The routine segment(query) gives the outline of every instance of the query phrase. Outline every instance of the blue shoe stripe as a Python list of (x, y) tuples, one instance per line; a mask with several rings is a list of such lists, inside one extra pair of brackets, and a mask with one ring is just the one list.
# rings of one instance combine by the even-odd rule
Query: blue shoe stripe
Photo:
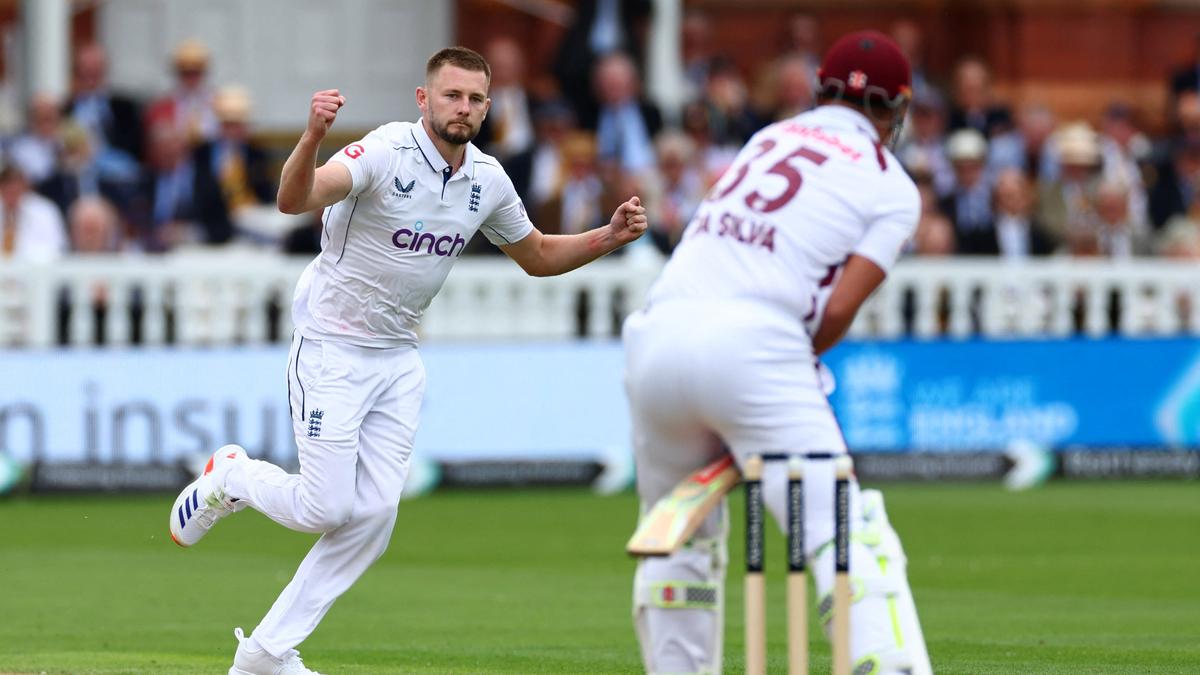
[(193, 512), (192, 507), (190, 501), (185, 499), (184, 506), (186, 509), (187, 517), (190, 518)]
[(181, 506), (178, 511), (180, 526), (182, 528), (186, 526), (186, 524), (183, 505)]
[(192, 496), (192, 504), (193, 508), (198, 508), (198, 498), (197, 496), (198, 492), (198, 488), (193, 491)]

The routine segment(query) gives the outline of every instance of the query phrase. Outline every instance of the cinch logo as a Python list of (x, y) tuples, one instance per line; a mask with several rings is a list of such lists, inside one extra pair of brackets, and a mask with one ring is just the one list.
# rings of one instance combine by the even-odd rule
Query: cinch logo
[(467, 242), (461, 235), (456, 233), (452, 238), (448, 235), (439, 236), (432, 232), (423, 232), (424, 226), (423, 221), (417, 221), (412, 229), (402, 228), (396, 231), (391, 238), (393, 243), (398, 249), (421, 252), (423, 248), (426, 254), (448, 257), (460, 255)]

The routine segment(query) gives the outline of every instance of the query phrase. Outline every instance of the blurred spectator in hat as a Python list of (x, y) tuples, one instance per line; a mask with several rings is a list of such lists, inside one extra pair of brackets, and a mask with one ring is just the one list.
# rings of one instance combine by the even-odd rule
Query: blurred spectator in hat
[(1086, 122), (1077, 122), (1065, 126), (1055, 133), (1052, 142), (1060, 164), (1060, 175), (1058, 181), (1042, 182), (1039, 197), (1039, 217), (1053, 236), (1059, 240), (1065, 240), (1070, 233), (1088, 229), (1094, 218), (1094, 197), (1100, 174), (1100, 152), (1098, 136)]
[(122, 229), (119, 216), (113, 204), (102, 197), (95, 195), (87, 195), (73, 203), (68, 213), (68, 224), (72, 252), (89, 254), (117, 252), (122, 248)]
[(1173, 216), (1190, 213), (1197, 202), (1198, 190), (1200, 190), (1200, 138), (1183, 137), (1172, 149), (1172, 156), (1156, 168), (1153, 180), (1149, 187), (1148, 201), (1151, 224), (1157, 229), (1161, 229)]
[(72, 205), (79, 199), (86, 196), (102, 196), (123, 208), (127, 207), (134, 184), (111, 179), (102, 173), (96, 159), (91, 136), (79, 125), (72, 122), (61, 126), (58, 136), (61, 150), (55, 172), (36, 185), (36, 190), (55, 203), (65, 218)]
[(959, 61), (954, 71), (953, 96), (953, 103), (949, 117), (948, 129), (953, 130), (968, 128), (976, 130), (988, 138), (1011, 129), (1012, 123), (1012, 116), (1008, 107), (995, 99), (991, 86), (990, 73), (986, 63), (978, 57), (967, 57)]
[(935, 91), (929, 90), (915, 97), (910, 107), (906, 132), (896, 153), (906, 168), (919, 165), (929, 172), (932, 186), (939, 198), (946, 197), (953, 191), (955, 183), (954, 171), (945, 149), (945, 124), (946, 118), (944, 102)]
[(726, 57), (719, 57), (713, 60), (705, 87), (703, 100), (708, 108), (709, 132), (714, 140), (720, 144), (743, 145), (762, 125), (758, 117), (751, 109), (748, 90), (744, 79), (734, 63)]
[(210, 56), (208, 48), (201, 41), (191, 39), (181, 42), (176, 48), (172, 57), (175, 79), (175, 86), (172, 92), (152, 103), (147, 112), (147, 127), (171, 123), (183, 132), (188, 143), (194, 145), (213, 140), (217, 136), (218, 122), (213, 106), (213, 92), (206, 83)]
[(143, 246), (152, 251), (165, 251), (182, 245), (224, 243), (232, 237), (233, 227), (221, 188), (209, 165), (195, 163), (189, 149), (185, 131), (170, 123), (151, 126), (148, 135), (148, 167), (131, 207)]
[(248, 91), (241, 87), (227, 86), (218, 90), (213, 99), (213, 109), (219, 124), (218, 136), (213, 140), (200, 145), (195, 151), (195, 161), (198, 166), (205, 167), (216, 178), (229, 211), (235, 213), (246, 207), (274, 203), (276, 187), (266, 151), (250, 138), (251, 99)]
[(1010, 260), (1020, 260), (1035, 256), (1044, 256), (1053, 253), (1058, 243), (1035, 218), (1035, 193), (1029, 180), (1019, 169), (1009, 168), (1000, 171), (994, 182), (994, 227), (968, 232), (959, 238), (959, 253), (982, 255), (998, 255)]
[(53, 260), (66, 252), (67, 246), (66, 230), (60, 212), (50, 200), (30, 190), (28, 181), (19, 168), (11, 164), (0, 167), (0, 260), (18, 260), (38, 262)]
[(611, 54), (620, 53), (629, 55), (635, 73), (639, 72), (643, 63), (644, 41), (652, 11), (652, 0), (579, 0), (574, 3), (574, 10), (570, 24), (563, 36), (553, 67), (561, 92), (572, 107), (578, 121), (585, 128), (594, 130), (597, 124), (598, 104), (596, 92), (592, 84), (598, 61)]
[(1047, 183), (1057, 181), (1059, 172), (1058, 160), (1054, 149), (1048, 141), (1055, 130), (1056, 120), (1053, 112), (1043, 104), (1034, 102), (1023, 105), (1017, 114), (1017, 127), (1010, 132), (999, 134), (990, 141), (989, 169), (995, 171), (1007, 168), (1017, 168), (1038, 183)]
[(956, 181), (952, 192), (941, 200), (940, 208), (950, 219), (960, 242), (966, 237), (992, 229), (991, 188), (985, 170), (987, 151), (987, 141), (981, 133), (973, 129), (962, 129), (951, 134), (946, 143), (946, 154), (953, 168)]
[(655, 202), (649, 204), (652, 215), (649, 233), (652, 241), (661, 253), (669, 254), (674, 248), (705, 195), (706, 189), (701, 169), (697, 166), (695, 145), (687, 135), (678, 131), (664, 131), (656, 141), (658, 168), (656, 174), (661, 180), (658, 198)]
[(604, 57), (597, 63), (594, 78), (595, 89), (600, 106), (596, 126), (596, 140), (598, 156), (601, 162), (627, 172), (639, 172), (649, 169), (654, 163), (652, 139), (662, 127), (662, 119), (657, 107), (641, 96), (641, 87), (633, 59), (626, 54), (614, 53)]
[(26, 130), (7, 141), (5, 151), (8, 160), (20, 169), (31, 183), (35, 184), (49, 177), (53, 172), (58, 159), (59, 149), (59, 127), (62, 120), (59, 100), (49, 93), (38, 93), (31, 97), (28, 110), (28, 124)]
[(136, 175), (138, 161), (141, 157), (143, 131), (140, 108), (132, 99), (109, 91), (107, 84), (107, 59), (102, 47), (93, 43), (77, 48), (74, 55), (72, 73), (72, 92), (64, 108), (66, 113), (89, 132), (102, 171), (111, 174), (119, 173), (127, 177)]
[(529, 188), (535, 138), (531, 109), (531, 97), (525, 86), (525, 59), (520, 46), (513, 38), (505, 36), (494, 39), (486, 46), (484, 53), (491, 67), (492, 78), (489, 93), (491, 105), (476, 143), (498, 159), (511, 179), (518, 194), (523, 202), (529, 203)]
[(911, 76), (913, 97), (917, 98), (935, 93), (926, 74), (925, 63), (922, 41), (923, 37), (919, 23), (911, 18), (903, 18), (894, 22), (891, 27), (891, 36), (908, 59), (911, 69)]
[(1125, 186), (1128, 198), (1128, 217), (1137, 227), (1139, 232), (1146, 233), (1149, 219), (1148, 196), (1144, 174), (1145, 168), (1151, 161), (1153, 150), (1151, 142), (1137, 127), (1133, 109), (1124, 103), (1113, 103), (1106, 108), (1102, 122), (1100, 144), (1103, 180)]

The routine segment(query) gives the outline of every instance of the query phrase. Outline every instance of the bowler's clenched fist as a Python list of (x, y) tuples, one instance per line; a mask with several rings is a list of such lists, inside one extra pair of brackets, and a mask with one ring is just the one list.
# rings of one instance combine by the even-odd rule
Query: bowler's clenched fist
[(614, 234), (621, 243), (627, 243), (637, 239), (644, 233), (648, 225), (645, 207), (641, 205), (639, 196), (634, 196), (619, 206), (614, 213), (610, 221), (610, 225)]
[(345, 103), (345, 97), (341, 96), (338, 89), (330, 89), (316, 92), (312, 97), (307, 128), (307, 133), (318, 139), (322, 138), (333, 123), (339, 110)]

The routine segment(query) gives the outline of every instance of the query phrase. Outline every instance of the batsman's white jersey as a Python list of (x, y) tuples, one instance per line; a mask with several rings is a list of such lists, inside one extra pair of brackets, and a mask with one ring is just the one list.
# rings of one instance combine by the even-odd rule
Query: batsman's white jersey
[(893, 266), (906, 240), (914, 233), (920, 206), (918, 190), (890, 151), (882, 145), (866, 117), (846, 107), (824, 106), (763, 129), (751, 139), (696, 213), (649, 297), (650, 305), (670, 299), (718, 300), (723, 299), (757, 300), (803, 318), (811, 334), (815, 332), (827, 293), (849, 254), (865, 256), (886, 271)]
[(238, 463), (226, 479), (226, 492), (292, 530), (322, 534), (292, 579), (248, 640), (280, 659), (310, 634), (333, 603), (386, 549), (396, 517), (398, 500), (407, 475), (426, 380), (414, 334), (421, 316), (472, 236), (481, 228), (494, 244), (515, 243), (534, 230), (508, 177), (495, 160), (468, 144), (463, 165), (455, 172), (436, 150), (421, 122), (387, 124), (339, 151), (331, 161), (346, 165), (353, 179), (349, 197), (325, 210), (322, 251), (306, 269), (294, 293), (293, 314), (297, 330), (288, 362), (287, 385), (301, 473), (291, 475), (271, 463), (256, 460)]
[[(915, 228), (920, 209), (917, 189), (863, 114), (849, 108), (826, 106), (770, 126), (754, 136), (702, 205), (652, 290), (645, 309), (630, 316), (622, 329), (626, 350), (625, 378), (632, 416), (638, 492), (645, 511), (692, 472), (731, 451), (740, 465), (751, 453), (847, 450), (822, 386), (811, 341), (843, 264), (850, 254), (861, 255), (888, 271)], [(642, 559), (634, 580), (634, 617), (647, 672), (700, 673), (721, 672), (727, 526), (723, 506), (702, 524), (687, 547), (667, 557)], [(853, 604), (851, 651), (857, 668), (874, 673), (928, 672), (926, 655), (904, 574), (903, 551), (856, 538), (851, 545), (851, 572), (856, 588), (868, 589)], [(832, 477), (827, 463), (809, 462), (805, 470), (806, 549), (820, 597), (825, 598), (832, 586)], [(767, 504), (779, 523), (784, 523), (786, 466), (773, 462), (765, 467), (763, 483)], [(856, 534), (886, 527), (883, 509), (865, 510), (856, 481), (851, 486), (851, 527)]]
[(299, 333), (309, 339), (331, 339), (367, 347), (390, 347), (416, 344), (415, 331), (421, 317), (473, 235), (479, 230), (495, 245), (515, 243), (534, 230), (512, 183), (496, 160), (469, 143), (461, 170), (453, 173), (419, 122), (390, 122), (339, 151), (331, 160), (348, 167), (354, 184), (347, 198), (327, 209), (323, 217), (322, 251), (304, 271), (294, 295), (293, 316)]

